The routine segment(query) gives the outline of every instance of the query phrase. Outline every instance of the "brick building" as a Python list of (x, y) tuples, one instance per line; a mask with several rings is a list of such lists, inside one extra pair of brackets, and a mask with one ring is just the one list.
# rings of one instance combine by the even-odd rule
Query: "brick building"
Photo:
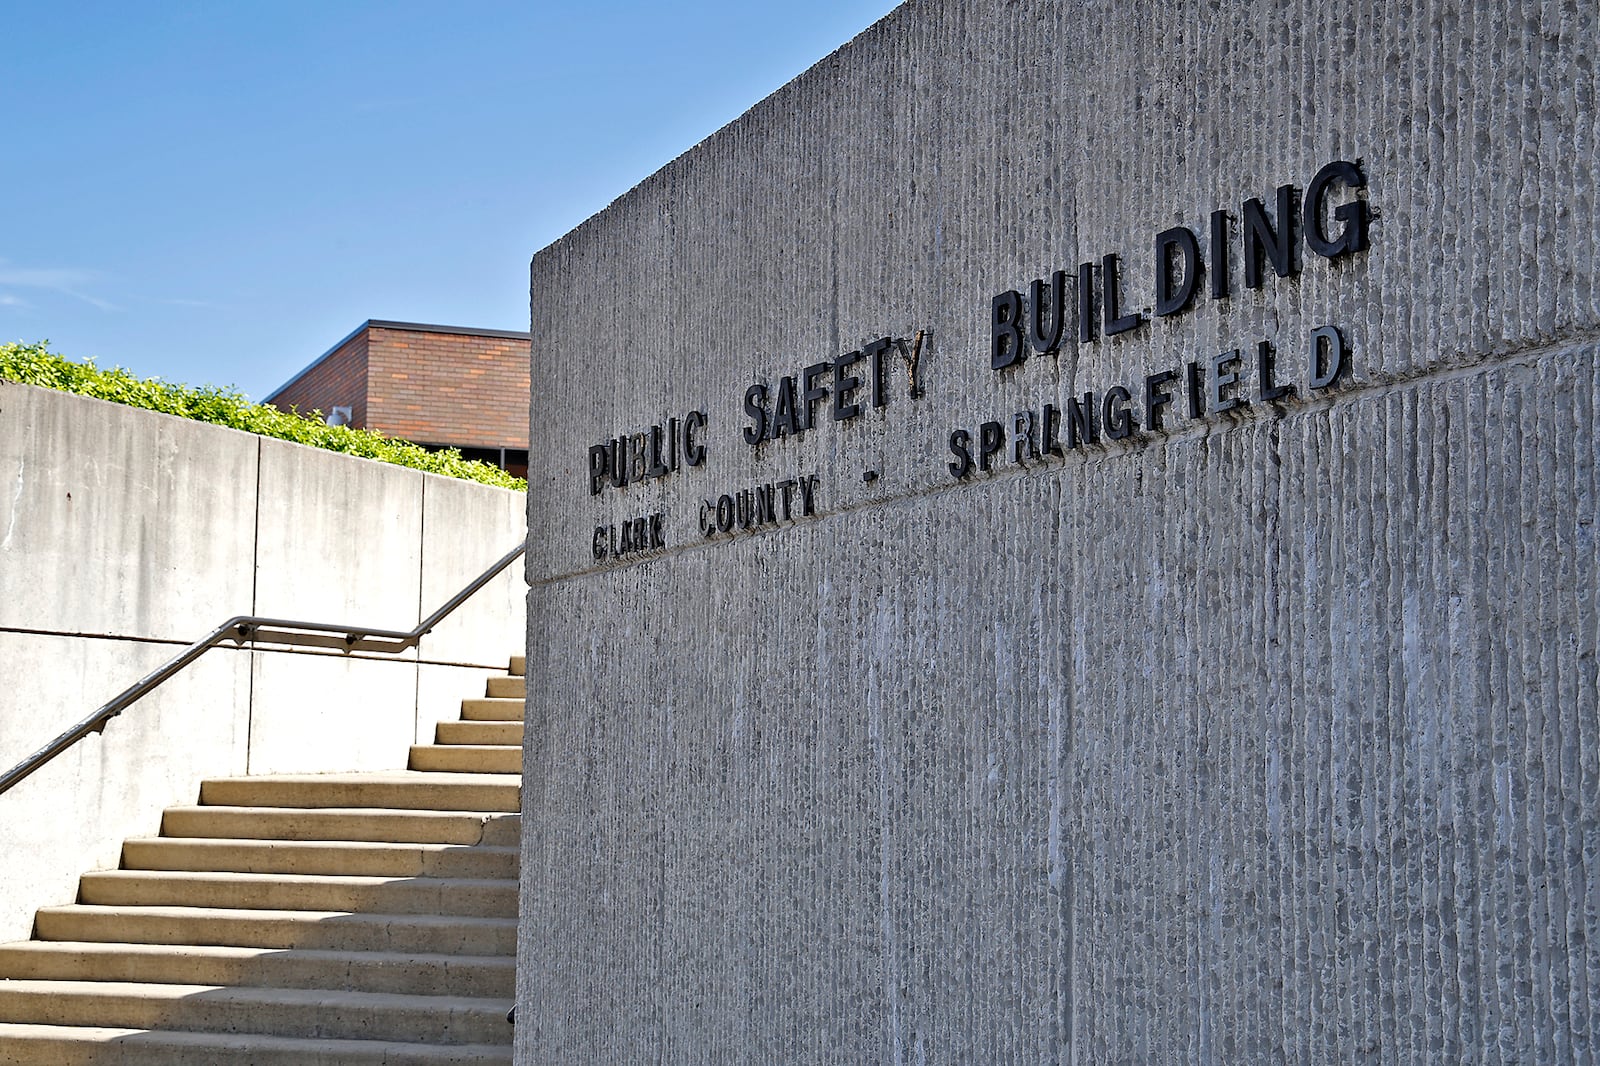
[(477, 329), (369, 319), (265, 400), (284, 410), (321, 411), (328, 420), (377, 431), (431, 448), (457, 447), (465, 457), (493, 463), (518, 476), (526, 476), (528, 456), (528, 412), (530, 377), (530, 335), (525, 332)]

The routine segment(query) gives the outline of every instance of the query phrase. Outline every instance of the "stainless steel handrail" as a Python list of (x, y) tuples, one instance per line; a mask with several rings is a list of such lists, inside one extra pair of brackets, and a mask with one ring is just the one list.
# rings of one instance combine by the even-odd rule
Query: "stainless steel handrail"
[(0, 777), (1, 795), (91, 732), (102, 732), (108, 722), (211, 648), (231, 638), (238, 646), (247, 641), (339, 648), (346, 651), (367, 650), (393, 655), (419, 643), (421, 638), (525, 552), (526, 541), (508, 553), (454, 595), (412, 630), (400, 631), (253, 616), (234, 616), (105, 704)]

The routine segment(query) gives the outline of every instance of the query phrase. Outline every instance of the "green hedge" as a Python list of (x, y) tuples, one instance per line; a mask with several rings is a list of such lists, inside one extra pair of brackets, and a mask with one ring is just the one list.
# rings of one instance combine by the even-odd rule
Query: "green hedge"
[(195, 387), (136, 377), (121, 368), (100, 369), (91, 361), (76, 363), (48, 350), (46, 344), (0, 344), (0, 378), (74, 393), (251, 432), (269, 437), (524, 492), (527, 483), (487, 463), (466, 460), (454, 449), (436, 452), (372, 431), (325, 424), (319, 411), (307, 416), (282, 411), (269, 405), (253, 403), (232, 387)]

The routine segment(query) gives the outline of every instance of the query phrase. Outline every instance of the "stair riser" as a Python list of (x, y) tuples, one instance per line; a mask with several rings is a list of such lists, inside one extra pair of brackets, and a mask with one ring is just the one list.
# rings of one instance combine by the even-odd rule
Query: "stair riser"
[(80, 989), (39, 992), (0, 981), (0, 1022), (152, 1029), (159, 1028), (204, 1032), (231, 1032), (245, 1022), (252, 1033), (317, 1038), (423, 1041), (438, 1044), (473, 1043), (509, 1043), (511, 1035), (504, 1008), (493, 1005), (428, 1007), (411, 1000), (403, 1007), (374, 1004), (355, 1007), (345, 1003), (276, 1002), (271, 995), (236, 989), (206, 991), (184, 997), (121, 994), (86, 983)]
[(456, 745), (418, 745), (411, 748), (409, 768), (414, 770), (444, 772), (521, 774), (523, 753), (521, 748), (513, 746), (491, 747)]
[(526, 688), (525, 678), (519, 676), (490, 678), (487, 683), (485, 695), (489, 698), (495, 698), (525, 700)]
[(462, 744), (469, 745), (507, 745), (520, 746), (523, 741), (523, 725), (519, 722), (481, 722), (460, 721), (437, 723), (435, 742), (440, 745)]
[(494, 825), (519, 819), (517, 815), (495, 814), (487, 823), (483, 816), (468, 814), (435, 814), (400, 812), (345, 812), (228, 807), (189, 807), (168, 809), (162, 819), (162, 834), (171, 837), (183, 837), (376, 842), (385, 843), (430, 843), (464, 845), (488, 843), (484, 834)]
[(57, 944), (35, 944), (0, 947), (0, 972), (10, 979), (108, 981), (345, 990), (429, 996), (444, 990), (457, 997), (510, 998), (514, 995), (514, 964), (511, 958), (426, 960), (403, 956), (387, 956), (373, 962), (371, 953), (262, 952), (243, 957), (214, 958), (182, 945), (163, 952), (109, 945), (97, 948), (57, 949)]
[(322, 918), (226, 916), (198, 916), (186, 914), (82, 911), (76, 908), (41, 909), (36, 918), (36, 937), (46, 940), (110, 943), (225, 945), (266, 948), (347, 951), (375, 951), (488, 956), (513, 956), (517, 946), (514, 920), (407, 921), (403, 916), (334, 915)]
[(399, 782), (326, 782), (242, 778), (205, 781), (201, 789), (201, 804), (209, 805), (274, 807), (302, 809), (319, 807), (372, 808), (403, 810), (477, 811), (513, 813), (520, 812), (520, 786), (514, 783), (454, 782), (403, 783)]
[(132, 1030), (0, 1025), (0, 1066), (232, 1066), (508, 1066), (512, 1061), (511, 1049), (505, 1046), (465, 1045), (435, 1047), (356, 1041), (320, 1041), (257, 1037), (246, 1034), (210, 1034), (147, 1032)]
[(513, 656), (510, 661), (509, 672), (512, 676), (524, 676), (526, 667), (525, 656)]
[(518, 877), (517, 851), (466, 847), (438, 850), (410, 848), (341, 847), (333, 845), (206, 843), (178, 840), (137, 840), (124, 843), (122, 868), (131, 870), (212, 871), (271, 874), (304, 874), (495, 879)]
[(505, 721), (522, 722), (524, 718), (525, 701), (519, 700), (485, 699), (469, 699), (461, 702), (461, 719), (469, 721)]
[(486, 846), (503, 846), (521, 848), (520, 815), (498, 818), (486, 824), (483, 829), (482, 844)]
[(478, 918), (516, 918), (517, 890), (515, 882), (491, 885), (435, 879), (404, 880), (372, 885), (323, 884), (266, 880), (248, 882), (201, 880), (125, 871), (84, 875), (80, 881), (80, 902), (88, 905), (153, 907), (162, 906), (249, 909), (339, 911), (421, 915), (453, 915)]

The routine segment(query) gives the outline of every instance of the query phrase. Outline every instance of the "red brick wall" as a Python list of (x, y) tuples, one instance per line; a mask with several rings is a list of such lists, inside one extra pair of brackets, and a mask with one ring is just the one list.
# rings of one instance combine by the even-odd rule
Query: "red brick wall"
[(362, 428), (367, 426), (368, 405), (369, 359), (368, 331), (362, 330), (265, 401), (283, 410), (293, 407), (304, 415), (318, 409), (326, 416), (334, 406), (352, 406), (351, 427)]
[(418, 443), (527, 449), (530, 372), (530, 341), (522, 339), (405, 330), (373, 326), (368, 332), (368, 427)]

